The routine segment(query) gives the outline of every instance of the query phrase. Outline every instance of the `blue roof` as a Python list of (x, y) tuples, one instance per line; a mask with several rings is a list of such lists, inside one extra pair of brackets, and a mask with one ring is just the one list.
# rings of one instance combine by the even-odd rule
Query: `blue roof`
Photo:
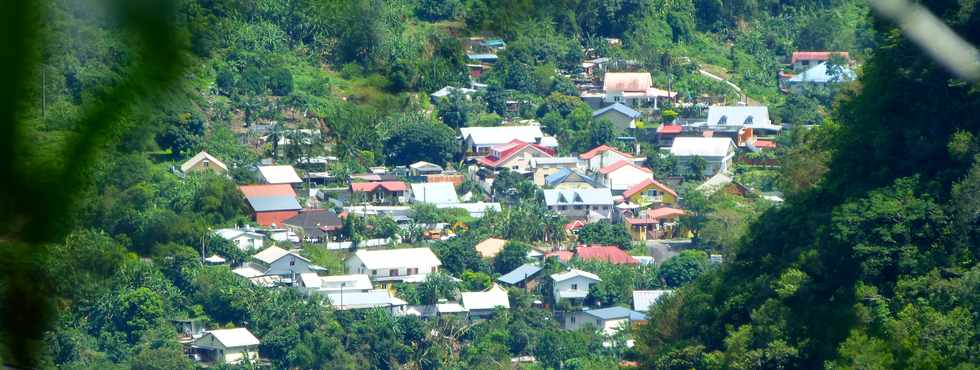
[(520, 266), (512, 271), (498, 278), (497, 281), (510, 285), (514, 285), (523, 281), (528, 277), (532, 276), (543, 269), (540, 267), (529, 264), (525, 264)]
[(796, 75), (789, 79), (789, 82), (797, 83), (808, 82), (818, 83), (839, 82), (846, 82), (856, 79), (856, 75), (853, 70), (846, 66), (841, 66), (841, 74), (838, 76), (831, 75), (826, 62), (822, 62), (800, 74)]
[(641, 115), (641, 113), (637, 111), (632, 109), (627, 106), (620, 103), (616, 103), (606, 107), (593, 112), (592, 116), (595, 117), (602, 115), (610, 111), (616, 111), (630, 118), (639, 118)]
[(467, 56), (469, 59), (481, 61), (495, 61), (498, 59), (497, 55), (493, 54), (468, 54)]
[(247, 199), (253, 210), (257, 212), (291, 210), (300, 210), (302, 208), (295, 198), (291, 196), (269, 196), (265, 197), (248, 197)]
[(619, 319), (628, 317), (631, 321), (646, 320), (647, 318), (645, 314), (622, 307), (615, 306), (617, 307), (612, 307), (583, 311), (585, 313), (600, 319), (604, 320)]
[(590, 177), (579, 171), (566, 168), (562, 168), (556, 172), (546, 177), (544, 181), (546, 186), (555, 186), (561, 183), (571, 175), (574, 173), (578, 175), (591, 185), (595, 186), (596, 183), (594, 179)]
[(495, 47), (505, 46), (507, 44), (501, 39), (489, 39), (491, 40), (486, 40), (482, 42), (481, 42), (484, 46), (488, 46)]

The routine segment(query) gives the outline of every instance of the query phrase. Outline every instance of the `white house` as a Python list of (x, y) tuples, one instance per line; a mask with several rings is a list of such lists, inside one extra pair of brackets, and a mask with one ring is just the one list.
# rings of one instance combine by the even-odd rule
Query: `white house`
[(613, 198), (609, 188), (598, 188), (596, 189), (547, 189), (543, 191), (545, 203), (549, 210), (554, 211), (571, 219), (586, 219), (592, 221), (611, 218), (613, 209)]
[(510, 308), (508, 292), (496, 284), (487, 290), (482, 292), (462, 292), (462, 306), (468, 310), (471, 318), (482, 318), (490, 316), (496, 308), (500, 307), (506, 309)]
[(655, 109), (658, 109), (660, 99), (673, 97), (674, 93), (653, 87), (650, 73), (641, 72), (637, 73), (617, 72), (608, 72), (604, 74), (603, 87), (603, 93), (602, 102), (606, 104), (621, 103), (630, 107), (651, 106)]
[(550, 276), (553, 281), (553, 295), (556, 305), (561, 299), (577, 300), (581, 300), (587, 297), (591, 286), (602, 281), (597, 275), (581, 270), (573, 269), (565, 272), (554, 274)]
[(181, 172), (188, 173), (202, 171), (210, 171), (221, 174), (227, 172), (228, 170), (227, 166), (222, 162), (205, 151), (201, 151), (183, 163), (180, 167)]
[(526, 143), (531, 143), (543, 145), (555, 149), (557, 146), (554, 138), (544, 135), (539, 126), (495, 126), (493, 127), (468, 127), (460, 128), (461, 136), (465, 152), (470, 155), (487, 155), (492, 147), (510, 143), (515, 140), (519, 140)]
[(237, 364), (247, 360), (255, 362), (259, 359), (258, 347), (260, 342), (247, 328), (234, 328), (205, 331), (203, 336), (190, 343), (190, 353), (197, 361), (210, 364)]
[(369, 275), (374, 282), (422, 282), (428, 274), (437, 272), (442, 263), (436, 255), (428, 248), (405, 248), (401, 249), (373, 250), (359, 250), (345, 262), (348, 273)]
[(273, 166), (263, 166), (259, 167), (259, 171), (266, 183), (271, 184), (295, 184), (303, 182), (293, 167), (289, 165), (277, 165)]
[(485, 156), (477, 158), (477, 164), (484, 167), (496, 170), (506, 168), (512, 171), (523, 173), (531, 172), (532, 162), (540, 158), (552, 158), (555, 151), (542, 145), (529, 143), (518, 140), (505, 144), (491, 147), (489, 153)]
[(361, 274), (348, 275), (320, 276), (315, 273), (305, 273), (300, 275), (294, 285), (298, 290), (306, 295), (321, 294), (331, 294), (345, 292), (353, 293), (358, 292), (366, 292), (372, 290), (373, 286), (368, 276)]
[(407, 302), (392, 295), (390, 291), (386, 289), (380, 289), (364, 292), (342, 292), (327, 294), (327, 299), (335, 310), (352, 310), (376, 308), (384, 308), (394, 315), (404, 315), (406, 312)]
[(414, 183), (410, 185), (411, 193), (411, 202), (416, 203), (443, 204), (450, 204), (459, 203), (459, 199), (453, 183), (447, 182), (436, 182), (432, 183)]
[(648, 312), (651, 307), (662, 297), (672, 292), (672, 290), (667, 290), (660, 289), (656, 290), (634, 290), (632, 294), (633, 302), (633, 310), (643, 312)]
[(265, 235), (254, 231), (250, 228), (241, 229), (237, 228), (225, 228), (214, 231), (215, 235), (216, 235), (231, 242), (241, 250), (246, 251), (251, 251), (261, 249), (263, 246)]
[(638, 158), (628, 153), (623, 152), (617, 149), (607, 145), (601, 145), (579, 155), (579, 158), (582, 162), (585, 169), (591, 172), (596, 172), (600, 169), (619, 162), (624, 161), (635, 163), (642, 163), (646, 158)]
[(683, 173), (690, 171), (690, 166), (691, 160), (695, 157), (701, 157), (706, 163), (702, 176), (712, 176), (717, 173), (722, 172), (726, 172), (731, 168), (736, 149), (734, 142), (730, 138), (683, 137), (679, 137), (674, 140), (670, 152), (677, 160), (679, 171)]
[(320, 271), (324, 268), (312, 264), (311, 261), (295, 252), (285, 250), (276, 246), (272, 246), (252, 256), (252, 260), (244, 266), (234, 269), (233, 272), (239, 275), (250, 279), (263, 276), (277, 276), (283, 278), (287, 284), (302, 275), (301, 274)]
[(647, 320), (646, 315), (623, 307), (609, 307), (605, 308), (571, 312), (564, 315), (563, 327), (568, 330), (577, 330), (587, 326), (591, 326), (608, 336), (614, 335), (622, 330), (628, 330), (630, 326), (631, 322)]
[(617, 195), (621, 194), (634, 186), (652, 178), (653, 174), (650, 169), (637, 165), (630, 161), (623, 160), (599, 169), (597, 173), (598, 180), (610, 189), (613, 193)]

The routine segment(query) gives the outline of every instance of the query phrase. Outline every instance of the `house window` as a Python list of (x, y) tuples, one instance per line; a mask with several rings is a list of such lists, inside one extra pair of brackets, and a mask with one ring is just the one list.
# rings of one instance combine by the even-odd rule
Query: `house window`
[(571, 289), (574, 290), (578, 290), (578, 284), (571, 284)]
[(418, 268), (410, 268), (406, 270), (408, 275), (413, 275), (418, 274)]
[(558, 209), (562, 211), (563, 211), (567, 210), (567, 206), (559, 206)]
[(432, 273), (436, 273), (437, 271), (437, 267), (432, 267), (431, 270)]
[(575, 316), (570, 316), (570, 323), (574, 324), (576, 321)]
[(371, 274), (372, 276), (376, 276), (377, 274), (377, 270), (371, 270)]
[(598, 319), (596, 319), (595, 322), (596, 326), (600, 327), (604, 326), (602, 324), (602, 321)]
[(389, 274), (389, 276), (399, 276), (399, 270), (397, 269), (390, 269)]
[(580, 205), (575, 205), (574, 208), (576, 210), (581, 210), (583, 207)]
[(295, 266), (295, 259), (292, 260), (291, 259), (289, 265), (291, 266)]

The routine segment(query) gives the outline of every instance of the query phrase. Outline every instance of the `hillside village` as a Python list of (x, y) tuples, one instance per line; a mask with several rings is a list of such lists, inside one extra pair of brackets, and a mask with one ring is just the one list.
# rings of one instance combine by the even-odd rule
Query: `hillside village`
[[(338, 158), (330, 155), (294, 158), (274, 155), (300, 145), (303, 152), (331, 152), (326, 142), (321, 150), (310, 149), (322, 140), (315, 131), (279, 127), (280, 133), (259, 138), (258, 147), (276, 147), (272, 155), (255, 164), (257, 183), (238, 186), (251, 215), (250, 222), (217, 229), (209, 237), (228, 241), (238, 250), (228, 256), (202, 245), (202, 260), (210, 266), (229, 266), (234, 274), (261, 288), (293, 290), (340, 311), (382, 309), (387, 315), (433, 319), (453, 317), (478, 323), (513, 307), (514, 294), (527, 295), (532, 309), (545, 311), (566, 330), (596, 328), (608, 346), (634, 346), (630, 328), (646, 323), (646, 312), (666, 293), (725, 260), (726, 244), (717, 242), (736, 236), (702, 237), (714, 201), (734, 199), (737, 207), (778, 207), (783, 200), (772, 184), (742, 183), (746, 173), (769, 172), (778, 166), (780, 134), (791, 125), (774, 123), (766, 106), (707, 99), (686, 100), (653, 83), (649, 72), (616, 72), (608, 70), (609, 58), (583, 59), (581, 73), (572, 76), (582, 100), (562, 103), (590, 109), (592, 124), (609, 130), (596, 146), (577, 153), (559, 140), (566, 134), (535, 119), (520, 118), (522, 101), (506, 100), (507, 118), (487, 125), (458, 127), (450, 161), (436, 163), (420, 160), (402, 165), (369, 167), (367, 172), (342, 175), (331, 171)], [(488, 92), (480, 77), (495, 66), (496, 53), (508, 45), (500, 38), (470, 38), (468, 86), (447, 86), (429, 95), (438, 112), (454, 104), (483, 103)], [(794, 52), (780, 78), (789, 95), (805, 84), (843, 83), (853, 79), (846, 53)], [(261, 361), (253, 337), (242, 327), (242, 346), (204, 344), (213, 332), (197, 326), (187, 352), (203, 362)], [(179, 165), (178, 176), (195, 176), (204, 172), (228, 177), (229, 167), (203, 150)], [(642, 281), (603, 281), (607, 269), (633, 270), (630, 274), (653, 274)], [(485, 224), (501, 219), (536, 229), (530, 236)], [(841, 64), (832, 77), (826, 77), (830, 58)], [(409, 147), (405, 157), (429, 158)], [(515, 362), (534, 362), (534, 356), (517, 356)], [(445, 266), (446, 260), (462, 261), (462, 266)], [(690, 204), (693, 195), (701, 204)]]

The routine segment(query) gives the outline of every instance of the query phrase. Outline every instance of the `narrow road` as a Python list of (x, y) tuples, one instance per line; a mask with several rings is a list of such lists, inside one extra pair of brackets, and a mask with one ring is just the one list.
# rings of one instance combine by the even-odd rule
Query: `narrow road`
[(656, 265), (660, 265), (665, 261), (680, 253), (684, 249), (690, 246), (691, 241), (687, 239), (676, 239), (672, 240), (648, 240), (646, 243), (649, 251), (649, 255), (653, 257)]
[(735, 84), (727, 80), (708, 71), (703, 69), (698, 69), (699, 73), (704, 76), (724, 83), (733, 88), (738, 94), (740, 100), (744, 100), (744, 96), (741, 89)]

